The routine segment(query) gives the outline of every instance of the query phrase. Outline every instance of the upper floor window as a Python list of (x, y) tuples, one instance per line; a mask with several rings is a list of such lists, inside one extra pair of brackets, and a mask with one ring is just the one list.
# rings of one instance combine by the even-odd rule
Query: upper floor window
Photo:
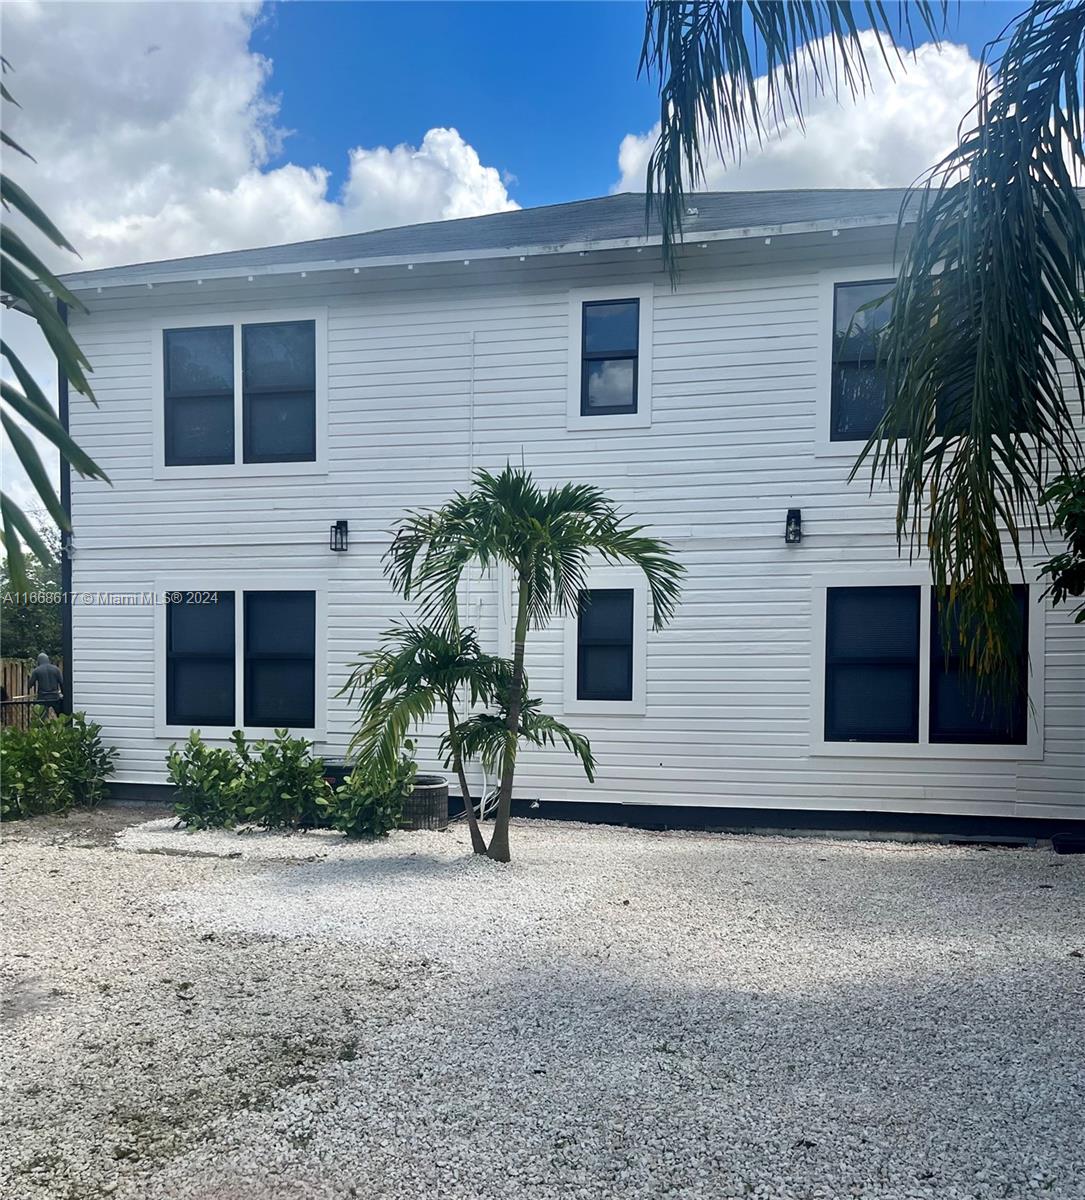
[(234, 330), (229, 326), (164, 330), (165, 461), (167, 465), (200, 465), (233, 463), (234, 459)]
[(637, 298), (584, 302), (582, 318), (581, 380), (581, 415), (586, 416), (637, 413), (640, 302)]
[(566, 426), (569, 431), (614, 431), (648, 428), (652, 422), (652, 358), (654, 285), (641, 283), (614, 287), (589, 287), (568, 292), (568, 380)]
[(886, 368), (878, 362), (878, 342), (891, 314), (891, 301), (888, 296), (894, 280), (835, 283), (833, 294), (833, 330), (830, 441), (867, 441), (886, 412)]
[(315, 320), (239, 323), (211, 327), (167, 329), (163, 331), (164, 462), (166, 466), (234, 465), (240, 442), (242, 463), (286, 463), (313, 462), (317, 459), (316, 382), (316, 321)]

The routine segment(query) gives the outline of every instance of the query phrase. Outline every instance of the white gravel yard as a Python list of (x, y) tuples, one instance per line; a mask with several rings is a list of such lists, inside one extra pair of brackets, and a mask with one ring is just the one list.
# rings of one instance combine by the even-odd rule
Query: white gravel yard
[(890, 1198), (1085, 1197), (1085, 860), (1042, 851), (674, 833), (518, 821), (509, 867), (470, 858), (464, 832), (396, 834), (387, 843), (346, 845), (337, 835), (190, 834), (125, 814), (10, 826), (3, 845), (5, 1022), (0, 1193), (15, 1200), (297, 1200), (643, 1198)]

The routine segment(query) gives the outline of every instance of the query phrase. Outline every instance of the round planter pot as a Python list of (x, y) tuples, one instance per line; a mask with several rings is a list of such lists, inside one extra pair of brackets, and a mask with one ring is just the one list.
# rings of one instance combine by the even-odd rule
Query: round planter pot
[(413, 791), (404, 800), (401, 827), (413, 830), (446, 830), (448, 823), (448, 780), (442, 776), (418, 774)]

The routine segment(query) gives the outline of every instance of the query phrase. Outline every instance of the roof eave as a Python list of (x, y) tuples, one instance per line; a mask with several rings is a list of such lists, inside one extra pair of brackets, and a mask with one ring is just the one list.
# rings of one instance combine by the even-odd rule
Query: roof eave
[[(96, 281), (96, 272), (61, 278), (73, 292), (90, 292), (98, 290), (224, 279), (265, 277), (332, 271), (359, 271), (382, 267), (494, 260), (578, 253), (643, 249), (661, 245), (659, 234), (639, 237), (506, 247), (493, 249), (365, 257), (218, 269), (164, 271), (158, 274), (124, 275), (124, 269), (105, 268), (101, 273), (104, 278)], [(684, 242), (688, 246), (707, 243), (893, 225), (898, 223), (897, 214), (872, 217), (769, 224), (716, 230), (687, 231)]]

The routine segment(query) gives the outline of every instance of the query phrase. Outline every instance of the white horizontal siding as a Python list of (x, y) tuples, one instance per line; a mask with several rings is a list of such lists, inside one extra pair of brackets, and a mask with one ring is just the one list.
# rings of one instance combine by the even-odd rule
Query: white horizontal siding
[[(406, 607), (389, 590), (379, 562), (393, 524), (406, 508), (438, 504), (468, 483), (472, 467), (524, 461), (542, 483), (595, 481), (654, 531), (669, 538), (690, 572), (681, 611), (672, 626), (647, 640), (647, 704), (644, 716), (577, 716), (569, 722), (590, 735), (600, 767), (593, 787), (564, 752), (528, 750), (523, 761), (520, 794), (577, 800), (1045, 816), (1085, 816), (1085, 640), (1063, 613), (1049, 614), (1046, 630), (1045, 748), (1043, 761), (813, 757), (809, 752), (812, 663), (811, 601), (814, 572), (897, 563), (891, 492), (846, 483), (851, 461), (815, 456), (821, 326), (818, 271), (827, 266), (885, 262), (892, 234), (865, 232), (837, 238), (774, 239), (771, 246), (735, 243), (694, 256), (673, 292), (651, 254), (614, 254), (541, 263), (430, 267), (211, 284), (178, 285), (91, 297), (91, 314), (72, 323), (94, 366), (98, 410), (74, 397), (71, 430), (112, 478), (113, 486), (73, 481), (77, 590), (144, 591), (165, 574), (174, 579), (222, 571), (319, 572), (327, 578), (328, 736), (321, 750), (341, 754), (350, 736), (352, 714), (336, 694), (353, 662)], [(196, 313), (209, 320), (308, 304), (328, 309), (328, 469), (326, 475), (157, 479), (152, 474), (151, 324)], [(569, 289), (636, 283), (655, 278), (651, 427), (610, 432), (566, 430)], [(94, 716), (121, 752), (118, 779), (161, 782), (167, 740), (154, 737), (154, 613), (127, 607), (76, 607), (72, 680), (76, 703)], [(561, 628), (534, 633), (528, 657), (532, 691), (560, 713), (564, 688)], [(473, 580), (469, 618), (497, 649), (499, 604), (494, 578)], [(340, 516), (350, 520), (351, 552), (343, 557), (326, 550), (328, 526)], [(795, 504), (803, 509), (804, 541), (799, 548), (782, 545), (784, 513)], [(436, 742), (427, 736), (420, 752), (432, 759)]]

